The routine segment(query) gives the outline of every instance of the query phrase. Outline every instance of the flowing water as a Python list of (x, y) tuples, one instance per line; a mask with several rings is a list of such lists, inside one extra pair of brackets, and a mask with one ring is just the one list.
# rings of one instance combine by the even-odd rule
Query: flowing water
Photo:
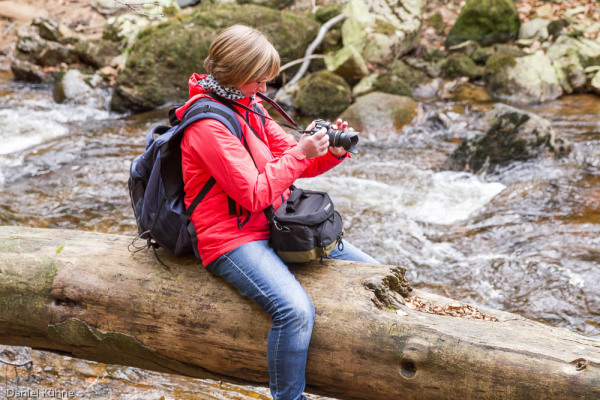
[[(401, 132), (388, 132), (385, 138), (362, 137), (359, 154), (321, 177), (297, 182), (300, 187), (328, 190), (345, 221), (347, 238), (382, 262), (405, 265), (412, 285), (464, 301), (494, 307), (593, 337), (600, 337), (600, 103), (597, 96), (575, 95), (528, 109), (552, 121), (555, 131), (573, 143), (574, 152), (565, 159), (514, 163), (485, 176), (436, 170), (460, 140), (485, 132), (491, 103), (439, 102), (423, 103), (419, 119)], [(8, 72), (0, 72), (0, 223), (37, 227), (79, 229), (135, 235), (136, 229), (126, 186), (130, 161), (143, 150), (143, 135), (152, 125), (165, 122), (165, 109), (126, 117), (87, 105), (60, 105), (53, 102), (50, 86), (15, 83)], [(5, 367), (5, 383), (27, 385), (73, 389), (89, 388), (77, 398), (132, 398), (268, 398), (266, 389), (238, 386), (81, 361), (19, 348), (3, 348), (3, 359), (32, 358), (33, 367)]]

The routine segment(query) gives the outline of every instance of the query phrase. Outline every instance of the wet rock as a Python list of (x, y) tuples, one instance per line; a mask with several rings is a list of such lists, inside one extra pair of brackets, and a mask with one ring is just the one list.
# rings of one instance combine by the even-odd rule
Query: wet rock
[(519, 31), (520, 23), (518, 12), (512, 0), (468, 0), (462, 9), (454, 25), (451, 29), (446, 39), (446, 47), (450, 47), (468, 40), (473, 40), (484, 46), (490, 45), (494, 43), (505, 42), (516, 38)]
[(158, 106), (170, 101), (179, 101), (188, 97), (187, 81), (192, 72), (204, 73), (203, 62), (207, 55), (210, 43), (220, 31), (236, 23), (244, 23), (257, 27), (271, 38), (282, 59), (282, 64), (301, 58), (306, 48), (316, 35), (319, 26), (313, 19), (253, 5), (216, 7), (208, 11), (200, 9), (172, 20), (169, 24), (163, 24), (149, 28), (140, 33), (130, 51), (125, 69), (119, 74), (111, 102), (111, 109), (118, 111), (144, 111)]
[(81, 73), (79, 70), (71, 69), (64, 73), (60, 78), (55, 85), (53, 93), (54, 100), (58, 103), (67, 103), (81, 105), (87, 105), (99, 108), (104, 108), (104, 95), (98, 88), (101, 79), (96, 75), (89, 75)]
[(327, 71), (320, 71), (309, 75), (301, 80), (299, 84), (298, 92), (294, 101), (294, 106), (302, 115), (329, 119), (333, 119), (349, 106), (351, 99), (351, 89), (344, 79), (334, 73)]
[(400, 2), (389, 0), (349, 0), (345, 10), (347, 17), (342, 26), (343, 45), (355, 45), (367, 63), (372, 63), (380, 66), (387, 67), (395, 60), (417, 47), (422, 23), (423, 0), (412, 0)]
[(429, 60), (413, 57), (407, 57), (402, 60), (412, 68), (419, 70), (425, 73), (430, 77), (435, 78), (439, 77), (441, 73), (441, 65), (444, 60)]
[(518, 39), (529, 39), (541, 41), (545, 41), (549, 37), (548, 26), (551, 21), (541, 18), (536, 18), (522, 24), (519, 31)]
[(471, 59), (477, 64), (486, 64), (487, 61), (495, 52), (494, 48), (490, 47), (480, 47), (479, 49), (475, 50), (475, 52), (471, 55)]
[(325, 58), (325, 63), (328, 70), (344, 78), (349, 84), (353, 84), (369, 74), (369, 71), (365, 62), (357, 48), (354, 46), (350, 45), (344, 47), (338, 51), (328, 53)]
[(488, 84), (488, 89), (494, 97), (524, 104), (539, 103), (556, 99), (563, 94), (556, 72), (549, 59), (540, 51), (532, 55), (515, 58), (505, 56), (496, 60), (492, 56), (486, 65), (486, 80)]
[(394, 133), (400, 132), (405, 125), (410, 124), (413, 119), (417, 114), (418, 108), (418, 104), (411, 97), (401, 96), (378, 92), (373, 92), (358, 98), (349, 108), (345, 110), (341, 116), (342, 119), (350, 121), (354, 129), (361, 132), (361, 137), (367, 139), (376, 140), (383, 139)]
[(461, 84), (448, 94), (448, 98), (457, 101), (465, 101), (471, 103), (484, 103), (492, 101), (492, 97), (486, 91), (485, 87), (479, 86), (469, 82), (466, 82)]
[(503, 166), (516, 161), (525, 161), (545, 157), (560, 157), (570, 152), (570, 146), (567, 141), (557, 136), (552, 127), (550, 122), (534, 114), (498, 102), (489, 114), (490, 126), (487, 132), (483, 135), (461, 142), (457, 149), (451, 154), (442, 166), (443, 170), (467, 171), (476, 173), (487, 172), (492, 172), (499, 166)]
[(41, 67), (35, 64), (24, 60), (16, 59), (11, 62), (11, 70), (14, 76), (14, 79), (18, 81), (23, 81), (33, 83), (49, 83), (54, 81), (55, 72), (50, 72), (45, 70)]

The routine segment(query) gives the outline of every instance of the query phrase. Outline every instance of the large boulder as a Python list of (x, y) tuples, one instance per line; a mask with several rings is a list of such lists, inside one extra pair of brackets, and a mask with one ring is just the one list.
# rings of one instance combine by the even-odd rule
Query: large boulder
[(146, 29), (140, 33), (130, 51), (126, 66), (118, 78), (111, 102), (111, 109), (119, 111), (142, 111), (151, 109), (170, 101), (186, 99), (188, 94), (187, 82), (193, 72), (204, 73), (203, 62), (208, 54), (209, 45), (219, 32), (233, 24), (240, 23), (256, 27), (269, 36), (282, 57), (282, 64), (302, 57), (307, 46), (317, 34), (318, 24), (312, 19), (253, 5), (236, 6), (232, 5), (207, 9), (199, 9), (190, 14), (181, 16), (167, 23)]
[(520, 22), (517, 9), (512, 0), (468, 0), (462, 9), (455, 23), (451, 29), (446, 39), (446, 47), (450, 47), (468, 40), (473, 40), (485, 46), (500, 42), (506, 42), (516, 38), (518, 34), (520, 26)]
[(490, 126), (487, 132), (483, 135), (461, 142), (457, 149), (450, 155), (442, 166), (443, 170), (467, 171), (475, 173), (492, 172), (499, 166), (504, 166), (515, 161), (525, 161), (549, 156), (558, 157), (567, 154), (570, 150), (569, 143), (556, 135), (550, 122), (534, 114), (503, 104), (497, 103), (489, 114)]
[(395, 60), (417, 47), (421, 28), (424, 0), (405, 0), (401, 1), (391, 0), (349, 0), (345, 10), (347, 17), (342, 26), (342, 37), (344, 46), (351, 45), (356, 47), (366, 62), (381, 66), (387, 67)]
[[(553, 66), (549, 58), (545, 56), (543, 52), (539, 51), (532, 55), (514, 58), (507, 56), (501, 59), (490, 57), (486, 66), (486, 80), (488, 84), (488, 89), (494, 97), (522, 104), (540, 103), (556, 99), (562, 95), (563, 91)], [(503, 61), (500, 68), (498, 65), (499, 61)]]
[(351, 91), (350, 87), (343, 78), (329, 71), (319, 71), (309, 75), (298, 82), (298, 90), (293, 105), (304, 116), (332, 119), (338, 116), (341, 112), (347, 108), (351, 100)]
[(343, 112), (341, 118), (348, 121), (353, 128), (361, 133), (361, 137), (371, 140), (382, 140), (396, 133), (401, 131), (404, 126), (410, 124), (418, 112), (418, 105), (411, 97), (394, 95), (380, 92), (373, 92), (358, 98), (350, 107)]

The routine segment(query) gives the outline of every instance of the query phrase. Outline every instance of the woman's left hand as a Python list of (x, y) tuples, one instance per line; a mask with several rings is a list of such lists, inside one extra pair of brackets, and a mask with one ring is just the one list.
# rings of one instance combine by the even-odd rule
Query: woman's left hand
[[(338, 119), (335, 125), (332, 124), (331, 127), (332, 129), (341, 130), (344, 132), (346, 132), (353, 129), (348, 127), (348, 122), (341, 119)], [(329, 151), (335, 156), (339, 158), (345, 155), (347, 151), (342, 147), (337, 147), (329, 146)]]

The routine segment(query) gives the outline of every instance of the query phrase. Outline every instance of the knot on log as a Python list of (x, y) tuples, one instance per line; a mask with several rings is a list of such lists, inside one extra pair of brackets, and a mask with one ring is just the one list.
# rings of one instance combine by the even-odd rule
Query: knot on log
[(375, 305), (380, 309), (392, 307), (396, 308), (401, 305), (405, 304), (404, 299), (410, 296), (412, 288), (405, 277), (406, 267), (397, 267), (389, 268), (389, 274), (382, 277), (374, 277), (365, 281), (363, 286), (372, 291), (376, 295), (372, 300)]
[(580, 358), (571, 362), (575, 367), (576, 371), (581, 371), (585, 369), (588, 365), (588, 360), (581, 358)]

